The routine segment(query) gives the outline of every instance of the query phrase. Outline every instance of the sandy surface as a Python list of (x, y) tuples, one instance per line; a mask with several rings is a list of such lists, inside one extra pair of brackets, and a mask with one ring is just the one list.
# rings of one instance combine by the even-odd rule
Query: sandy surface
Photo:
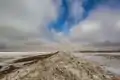
[[(120, 58), (109, 57), (109, 55), (112, 56), (120, 56), (120, 53), (92, 53), (94, 54), (90, 53), (71, 53), (78, 57), (81, 57), (94, 62), (101, 65), (103, 67), (107, 70), (113, 73), (113, 74), (120, 75)], [(47, 54), (51, 52), (0, 52), (0, 65), (4, 65), (13, 60), (27, 56), (37, 55), (42, 54)], [(107, 56), (103, 56), (106, 55), (107, 54)]]
[[(77, 58), (73, 55), (69, 54), (69, 52), (59, 52), (58, 50), (58, 52), (47, 54), (37, 55), (35, 54), (34, 56), (29, 54), (28, 57), (24, 57), (20, 59), (14, 60), (12, 64), (14, 65), (4, 68), (4, 70), (0, 72), (0, 79), (3, 80), (110, 80), (113, 78), (105, 72), (104, 71), (100, 66), (94, 63), (87, 60), (81, 58)], [(32, 61), (32, 63), (30, 62), (27, 61)], [(24, 63), (27, 62), (27, 64)], [(20, 64), (19, 66), (17, 65)], [(22, 64), (23, 63), (25, 64)], [(20, 66), (21, 65), (23, 66)]]

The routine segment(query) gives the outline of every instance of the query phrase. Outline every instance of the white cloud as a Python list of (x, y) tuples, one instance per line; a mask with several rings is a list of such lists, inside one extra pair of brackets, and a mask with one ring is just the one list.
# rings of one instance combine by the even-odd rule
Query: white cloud
[[(37, 38), (41, 38), (41, 34), (46, 36), (48, 32), (48, 35), (50, 32), (44, 28), (47, 23), (52, 20), (56, 18), (57, 14), (56, 13), (56, 8), (53, 3), (52, 0), (0, 0), (0, 41), (9, 41), (7, 42), (11, 41), (11, 43), (17, 41), (30, 39), (32, 40)], [(45, 31), (42, 31), (43, 30)]]
[(103, 5), (101, 6), (95, 10), (91, 12), (91, 14), (84, 20), (78, 24), (71, 28), (70, 33), (69, 35), (65, 35), (62, 33), (53, 33), (56, 35), (54, 35), (56, 39), (60, 45), (68, 45), (68, 47), (73, 46), (77, 46), (78, 48), (81, 43), (85, 44), (83, 43), (99, 42), (108, 40), (114, 42), (119, 42), (120, 40), (120, 18), (119, 14), (120, 16), (120, 11), (116, 9), (114, 11), (112, 8), (112, 10), (108, 7), (104, 7)]
[(93, 11), (87, 19), (82, 22), (81, 22), (76, 26), (71, 29), (71, 36), (69, 37), (71, 41), (71, 42), (75, 43), (76, 42), (80, 43), (83, 42), (96, 42), (110, 40), (108, 41), (119, 42), (120, 40), (120, 15), (119, 17), (120, 11), (118, 10), (111, 10), (109, 7), (107, 8), (100, 6), (101, 7)]
[[(83, 21), (71, 28), (70, 33), (69, 35), (65, 35), (61, 32), (62, 33), (58, 33), (54, 31), (50, 32), (46, 26), (48, 22), (54, 19), (56, 19), (58, 8), (59, 5), (60, 7), (60, 2), (58, 0), (54, 0), (56, 1), (56, 5), (51, 1), (53, 0), (0, 0), (0, 40), (1, 42), (20, 43), (21, 45), (20, 41), (24, 43), (25, 42), (36, 42), (52, 44), (57, 44), (69, 46), (71, 46), (67, 44), (77, 44), (83, 42), (93, 42), (109, 40), (112, 41), (120, 41), (120, 15), (120, 11), (116, 9), (114, 10), (102, 5), (97, 9), (91, 12), (91, 14)], [(74, 4), (72, 5), (70, 10), (71, 10), (70, 16), (74, 16), (76, 18), (82, 17), (81, 16), (84, 11), (80, 4), (79, 5), (76, 1), (75, 6)]]

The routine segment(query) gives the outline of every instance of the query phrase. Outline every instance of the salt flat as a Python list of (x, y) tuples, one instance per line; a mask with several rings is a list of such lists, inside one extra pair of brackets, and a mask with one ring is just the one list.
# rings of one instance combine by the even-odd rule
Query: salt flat
[[(103, 67), (107, 70), (108, 70), (113, 73), (119, 75), (120, 75), (120, 59), (118, 58), (111, 57), (113, 58), (107, 57), (109, 56), (115, 56), (119, 57), (120, 55), (120, 53), (77, 53), (71, 52), (69, 53), (73, 54), (78, 57), (82, 57), (83, 58), (91, 61), (101, 65)], [(27, 56), (30, 56), (35, 55), (33, 56), (37, 55), (41, 55), (44, 54), (53, 53), (51, 52), (47, 51), (49, 52), (0, 52), (0, 65), (5, 64), (13, 60)]]
[(82, 53), (84, 54), (80, 53), (75, 53), (75, 56), (80, 57), (81, 55), (83, 59), (84, 58), (91, 61), (96, 63), (100, 65), (106, 69), (107, 70), (113, 73), (114, 74), (119, 75), (120, 77), (120, 53), (118, 52), (116, 53)]

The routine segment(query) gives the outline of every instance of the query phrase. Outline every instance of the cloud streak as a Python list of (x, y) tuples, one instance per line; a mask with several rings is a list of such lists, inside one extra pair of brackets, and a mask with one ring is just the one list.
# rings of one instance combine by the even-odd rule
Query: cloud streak
[(68, 33), (70, 28), (75, 25), (77, 24), (88, 17), (91, 11), (98, 7), (98, 6), (104, 2), (106, 2), (106, 0), (96, 0), (98, 1), (94, 0), (61, 0), (57, 3), (59, 3), (58, 11), (58, 15), (57, 19), (50, 24), (50, 28), (51, 28), (58, 32), (63, 32)]
[(32, 43), (37, 42), (41, 44), (46, 43), (50, 44), (51, 43), (63, 45), (66, 44), (71, 44), (91, 42), (96, 42), (109, 40), (113, 42), (119, 42), (120, 40), (119, 36), (120, 32), (120, 16), (119, 18), (120, 12), (120, 0), (58, 0), (16, 0), (0, 0), (0, 43), (13, 44), (19, 43), (20, 44), (28, 42)]
[(119, 14), (120, 16), (120, 9), (119, 11), (118, 7), (113, 9), (112, 10), (109, 3), (109, 5), (103, 4), (104, 5), (100, 5), (97, 9), (93, 10), (89, 16), (83, 21), (81, 22), (77, 25), (71, 29), (71, 40), (75, 42), (77, 41), (78, 42), (101, 42), (108, 41), (115, 42), (119, 42), (120, 40), (119, 36), (120, 32), (119, 23), (120, 23), (120, 19)]
[[(75, 9), (77, 9), (77, 11), (81, 10), (82, 7), (82, 10), (80, 14), (79, 12), (79, 15), (76, 14), (78, 18), (73, 17), (77, 20), (79, 17), (79, 21), (78, 19), (77, 23), (71, 22), (69, 21), (69, 17), (66, 21), (67, 24), (71, 24), (72, 23), (72, 27), (68, 29), (70, 30), (69, 35), (65, 36), (64, 34), (59, 35), (64, 37), (62, 38), (67, 38), (67, 42), (70, 42), (74, 44), (77, 43), (77, 44), (80, 43), (89, 43), (109, 41), (114, 42), (119, 42), (120, 40), (119, 36), (120, 30), (119, 28), (120, 24), (119, 26), (120, 16), (119, 18), (120, 12), (120, 5), (119, 7), (120, 1), (118, 0), (97, 0), (99, 1), (93, 0), (84, 0), (80, 2), (78, 2), (80, 6), (76, 8)], [(64, 28), (66, 27), (70, 27), (67, 25), (65, 25)], [(71, 6), (73, 6), (72, 4)], [(74, 7), (73, 9), (74, 11)]]

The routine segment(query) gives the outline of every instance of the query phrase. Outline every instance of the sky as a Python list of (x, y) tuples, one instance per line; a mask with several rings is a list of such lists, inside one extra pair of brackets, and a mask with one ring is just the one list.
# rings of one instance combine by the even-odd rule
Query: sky
[(49, 44), (53, 43), (62, 44), (72, 44), (102, 42), (107, 41), (116, 42), (120, 42), (120, 0), (0, 0), (0, 43), (11, 44), (23, 44), (27, 42), (28, 42), (32, 43), (37, 42), (41, 44)]

